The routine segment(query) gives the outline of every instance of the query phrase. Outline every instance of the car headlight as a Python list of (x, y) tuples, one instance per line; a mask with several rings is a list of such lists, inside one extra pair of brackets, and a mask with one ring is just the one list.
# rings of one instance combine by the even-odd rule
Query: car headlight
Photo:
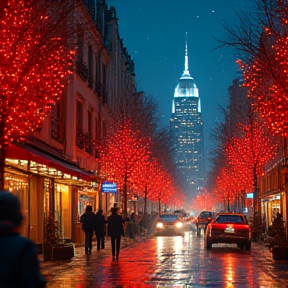
[(183, 224), (181, 222), (177, 222), (176, 225), (177, 228), (181, 228)]
[(159, 222), (156, 224), (157, 229), (158, 228), (163, 228), (163, 223)]

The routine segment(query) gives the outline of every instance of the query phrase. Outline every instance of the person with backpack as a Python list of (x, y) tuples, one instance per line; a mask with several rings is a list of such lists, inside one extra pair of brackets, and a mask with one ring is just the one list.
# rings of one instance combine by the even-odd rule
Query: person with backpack
[(82, 229), (85, 233), (85, 254), (91, 254), (92, 246), (92, 241), (93, 233), (95, 225), (95, 215), (93, 211), (92, 212), (92, 207), (91, 205), (87, 205), (86, 208), (85, 213), (81, 215), (80, 220), (80, 221), (82, 224)]

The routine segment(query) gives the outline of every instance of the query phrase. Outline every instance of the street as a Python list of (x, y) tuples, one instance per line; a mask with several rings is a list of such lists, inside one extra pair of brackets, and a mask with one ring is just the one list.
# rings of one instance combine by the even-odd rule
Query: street
[(279, 262), (273, 261), (271, 253), (264, 244), (252, 243), (251, 251), (240, 250), (236, 246), (223, 244), (214, 245), (209, 252), (204, 248), (203, 235), (197, 237), (195, 232), (185, 232), (185, 237), (140, 237), (135, 241), (131, 239), (122, 239), (122, 250), (120, 251), (119, 262), (112, 261), (109, 238), (106, 239), (106, 249), (99, 251), (93, 250), (91, 255), (85, 255), (83, 246), (75, 249), (76, 254), (72, 261), (64, 262), (57, 261), (41, 262), (41, 269), (48, 281), (48, 287), (75, 287), (79, 288), (90, 287), (120, 287), (124, 288), (135, 287), (198, 287), (227, 287), (231, 288), (258, 287), (264, 288), (268, 287), (279, 288), (288, 287), (288, 262)]

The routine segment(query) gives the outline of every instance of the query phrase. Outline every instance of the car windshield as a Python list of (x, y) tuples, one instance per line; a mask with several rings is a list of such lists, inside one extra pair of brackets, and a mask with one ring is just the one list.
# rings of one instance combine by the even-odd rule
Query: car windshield
[(160, 217), (161, 221), (166, 222), (170, 222), (175, 221), (179, 218), (178, 217), (177, 215), (161, 215)]
[(246, 224), (244, 217), (243, 217), (239, 215), (220, 215), (215, 219), (215, 223), (227, 223), (242, 224)]
[(203, 211), (205, 212), (201, 212), (199, 216), (200, 219), (204, 219), (210, 217), (212, 217), (212, 213), (207, 211)]

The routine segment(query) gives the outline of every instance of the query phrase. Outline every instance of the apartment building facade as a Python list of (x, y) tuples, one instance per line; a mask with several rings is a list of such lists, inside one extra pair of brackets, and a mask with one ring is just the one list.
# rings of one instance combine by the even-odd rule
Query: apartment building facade
[(96, 212), (101, 207), (106, 213), (115, 202), (120, 202), (121, 195), (114, 193), (102, 193), (101, 184), (106, 178), (101, 172), (101, 168), (97, 160), (99, 156), (98, 146), (105, 138), (115, 118), (113, 114), (117, 111), (118, 103), (123, 103), (128, 95), (132, 95), (136, 90), (135, 82), (134, 63), (123, 44), (119, 35), (118, 22), (115, 9), (101, 0), (84, 1), (75, 12), (74, 24), (86, 29), (80, 29), (74, 36), (73, 40), (77, 49), (73, 72), (64, 90), (63, 97), (52, 107), (51, 111), (44, 120), (38, 132), (28, 136), (24, 141), (8, 146), (5, 170), (5, 188), (18, 196), (21, 202), (25, 218), (21, 233), (35, 241), (40, 248), (44, 241), (44, 226), (48, 216), (53, 215), (57, 224), (59, 232), (61, 238), (76, 243), (83, 243), (84, 239), (79, 219), (87, 204), (91, 204)]

